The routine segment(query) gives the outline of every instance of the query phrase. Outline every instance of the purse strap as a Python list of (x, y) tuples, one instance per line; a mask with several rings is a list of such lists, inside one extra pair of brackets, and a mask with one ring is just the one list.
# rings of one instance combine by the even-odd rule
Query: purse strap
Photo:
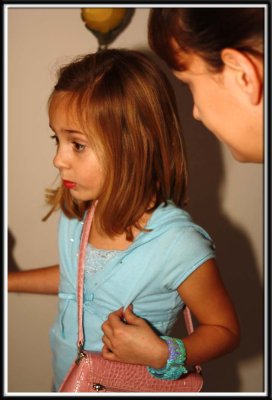
[(84, 275), (84, 269), (86, 250), (89, 238), (89, 235), (92, 223), (95, 210), (97, 204), (96, 200), (88, 210), (85, 219), (83, 227), (80, 245), (79, 257), (78, 262), (78, 267), (77, 290), (77, 298), (78, 320), (78, 348), (82, 348), (84, 343), (83, 324), (83, 297)]
[[(89, 238), (89, 235), (91, 227), (96, 206), (98, 201), (96, 200), (87, 212), (84, 223), (81, 238), (79, 255), (78, 266), (77, 296), (78, 320), (78, 349), (83, 349), (84, 340), (83, 327), (83, 297), (84, 275), (84, 269), (86, 250)], [(186, 328), (188, 335), (190, 335), (194, 330), (190, 309), (185, 305), (183, 312)], [(202, 367), (196, 366), (197, 371), (200, 372)]]

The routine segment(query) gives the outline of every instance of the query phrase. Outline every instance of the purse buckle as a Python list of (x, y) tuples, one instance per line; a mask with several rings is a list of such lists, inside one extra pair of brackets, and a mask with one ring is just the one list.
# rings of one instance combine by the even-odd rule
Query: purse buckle
[(106, 388), (106, 387), (99, 383), (94, 383), (93, 385), (93, 389), (98, 392), (98, 391), (105, 390)]
[(83, 350), (83, 344), (79, 344), (78, 346), (77, 353), (77, 358), (75, 362), (78, 365), (81, 361), (83, 358), (87, 357)]

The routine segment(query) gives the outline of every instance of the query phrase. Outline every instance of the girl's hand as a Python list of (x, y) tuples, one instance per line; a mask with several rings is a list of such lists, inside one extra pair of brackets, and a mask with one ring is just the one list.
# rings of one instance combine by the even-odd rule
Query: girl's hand
[(102, 325), (102, 330), (104, 334), (102, 338), (104, 345), (102, 349), (102, 354), (105, 359), (112, 361), (117, 361), (134, 364), (139, 364), (149, 366), (157, 369), (165, 366), (168, 358), (168, 347), (165, 341), (161, 339), (152, 329), (145, 320), (136, 316), (132, 310), (132, 306), (129, 306), (123, 313), (123, 307), (116, 311), (109, 314), (108, 318)]

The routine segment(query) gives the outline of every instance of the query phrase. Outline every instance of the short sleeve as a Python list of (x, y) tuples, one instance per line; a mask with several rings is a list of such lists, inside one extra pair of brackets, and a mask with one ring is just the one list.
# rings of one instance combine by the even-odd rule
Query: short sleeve
[(174, 290), (193, 272), (205, 262), (209, 259), (215, 258), (215, 246), (213, 241), (205, 230), (197, 226), (191, 226), (184, 229), (182, 233), (176, 239), (170, 249), (168, 255), (169, 267), (166, 279), (168, 288)]

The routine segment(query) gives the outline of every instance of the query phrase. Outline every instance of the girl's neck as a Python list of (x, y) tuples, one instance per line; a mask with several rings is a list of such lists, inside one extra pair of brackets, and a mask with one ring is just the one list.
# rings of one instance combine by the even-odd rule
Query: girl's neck
[[(126, 250), (133, 242), (126, 240), (126, 234), (125, 232), (121, 234), (111, 237), (105, 234), (100, 228), (94, 215), (94, 218), (89, 238), (89, 243), (93, 245), (95, 248), (109, 250)], [(152, 214), (150, 213), (145, 213), (140, 220), (140, 225), (145, 227), (148, 221)], [(133, 227), (132, 231), (134, 236), (134, 241), (140, 232), (140, 230), (134, 227)]]

